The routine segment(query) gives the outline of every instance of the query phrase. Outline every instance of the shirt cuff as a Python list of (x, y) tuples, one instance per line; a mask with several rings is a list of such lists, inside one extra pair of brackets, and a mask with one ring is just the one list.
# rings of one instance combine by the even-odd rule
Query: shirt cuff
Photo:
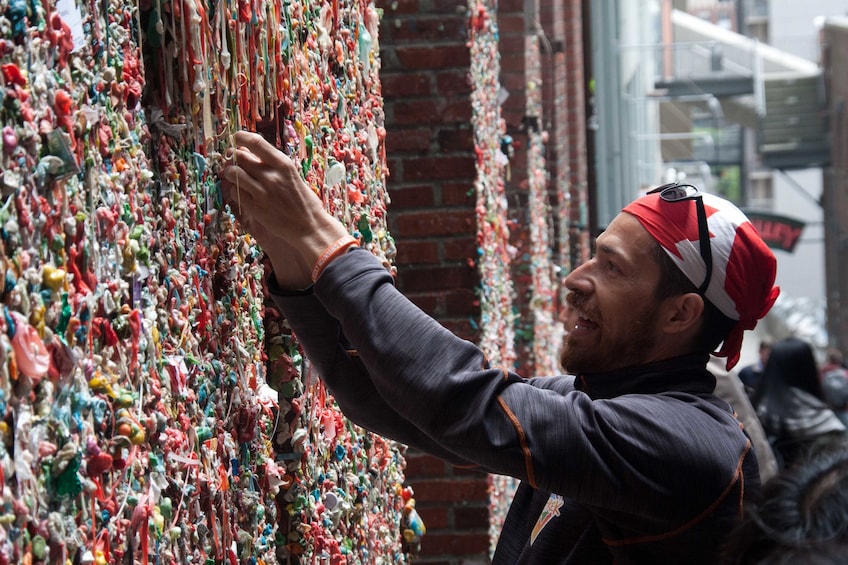
[(266, 280), (267, 288), (272, 295), (283, 297), (292, 297), (307, 296), (313, 294), (314, 283), (302, 289), (295, 289), (289, 290), (281, 289), (278, 285), (273, 271), (270, 271)]

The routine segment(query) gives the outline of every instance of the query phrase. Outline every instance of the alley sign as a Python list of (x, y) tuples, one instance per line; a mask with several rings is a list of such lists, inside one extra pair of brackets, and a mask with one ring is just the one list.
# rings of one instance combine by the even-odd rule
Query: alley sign
[(784, 250), (782, 251), (793, 252), (803, 230), (805, 223), (795, 219), (784, 216), (769, 213), (754, 211), (745, 211), (746, 214), (763, 239), (770, 248)]

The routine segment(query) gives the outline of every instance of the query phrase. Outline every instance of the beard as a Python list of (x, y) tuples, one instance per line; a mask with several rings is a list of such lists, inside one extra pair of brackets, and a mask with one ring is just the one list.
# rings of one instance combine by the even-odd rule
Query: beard
[[(560, 364), (566, 373), (575, 375), (607, 372), (644, 363), (648, 353), (652, 351), (657, 344), (657, 333), (655, 329), (654, 304), (644, 308), (631, 320), (629, 330), (606, 340), (601, 333), (599, 341), (589, 346), (579, 346), (567, 335), (564, 340), (560, 356)], [(595, 331), (602, 331), (603, 326)]]

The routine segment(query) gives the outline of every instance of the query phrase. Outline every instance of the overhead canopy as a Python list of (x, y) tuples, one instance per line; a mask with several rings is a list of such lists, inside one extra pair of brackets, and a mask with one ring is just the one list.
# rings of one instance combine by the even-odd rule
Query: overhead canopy
[(821, 68), (814, 63), (675, 9), (671, 16), (674, 38), (673, 52), (667, 53), (663, 61), (663, 77), (654, 84), (671, 98), (711, 94), (722, 101), (726, 119), (757, 128), (759, 149), (764, 166), (781, 169), (805, 168), (826, 165), (830, 159)]

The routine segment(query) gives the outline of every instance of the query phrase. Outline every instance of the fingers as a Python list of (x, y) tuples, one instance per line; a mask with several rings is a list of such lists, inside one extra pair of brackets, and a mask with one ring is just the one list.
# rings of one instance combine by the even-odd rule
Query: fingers
[(241, 130), (233, 136), (234, 145), (230, 154), (233, 162), (240, 165), (250, 174), (257, 175), (270, 169), (289, 175), (296, 174), (298, 169), (294, 161), (258, 134)]
[(288, 157), (267, 141), (259, 134), (253, 132), (243, 131), (239, 131), (234, 134), (234, 140), (237, 147), (246, 149), (255, 155), (260, 162), (270, 163), (276, 161), (289, 161)]
[(242, 186), (233, 184), (225, 180), (221, 184), (221, 189), (222, 199), (225, 204), (229, 205), (233, 213), (238, 217), (241, 213), (243, 208), (251, 208), (254, 204), (254, 196), (247, 190), (242, 190)]
[[(253, 177), (262, 185), (269, 185), (270, 181), (279, 181), (281, 176), (295, 181), (299, 180), (298, 168), (294, 162), (287, 156), (265, 140), (261, 135), (246, 131), (240, 131), (233, 135), (234, 145), (226, 151), (225, 164), (222, 170), (223, 176), (234, 167), (241, 168), (243, 173)], [(240, 177), (239, 182), (243, 181), (245, 177)], [(235, 178), (230, 178), (231, 182), (235, 182)]]
[(220, 178), (230, 184), (234, 185), (238, 185), (242, 179), (250, 176), (244, 171), (240, 165), (231, 162), (219, 172)]
[(234, 146), (228, 150), (225, 165), (220, 172), (222, 191), (232, 201), (237, 191), (244, 198), (245, 192), (253, 198), (247, 206), (257, 215), (256, 221), (264, 224), (274, 232), (290, 231), (291, 226), (282, 226), (278, 224), (282, 218), (302, 218), (313, 217), (324, 211), (324, 205), (320, 197), (313, 191), (302, 177), (298, 168), (293, 161), (265, 140), (261, 135), (249, 132), (238, 132), (233, 136)]
[(247, 174), (253, 176), (260, 174), (263, 170), (267, 170), (269, 164), (262, 161), (262, 159), (256, 154), (243, 147), (233, 147), (228, 151), (227, 158), (227, 168), (231, 168), (234, 166), (240, 167)]
[(262, 186), (258, 184), (255, 178), (250, 174), (240, 165), (231, 165), (227, 167), (221, 172), (222, 184), (222, 189), (227, 193), (234, 195), (237, 191), (251, 195), (256, 194), (262, 191)]

